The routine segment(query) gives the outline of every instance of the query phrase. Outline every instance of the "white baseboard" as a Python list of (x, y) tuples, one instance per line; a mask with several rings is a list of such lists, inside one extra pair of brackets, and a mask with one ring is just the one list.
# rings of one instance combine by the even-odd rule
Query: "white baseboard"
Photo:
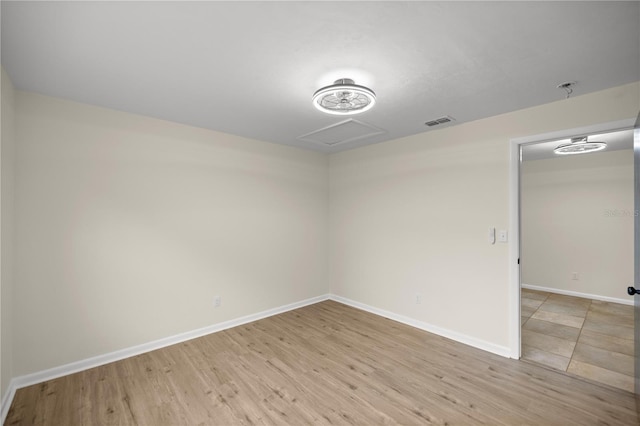
[(0, 424), (4, 424), (7, 415), (14, 397), (17, 389), (15, 385), (15, 379), (12, 379), (9, 384), (8, 388), (4, 394), (2, 401), (0, 415)]
[(330, 299), (330, 295), (326, 294), (242, 317), (176, 335), (150, 342), (67, 364), (49, 369), (13, 378), (10, 383), (2, 401), (0, 424), (4, 423), (17, 389), (103, 365), (148, 352), (220, 331), (252, 322)]
[(522, 283), (521, 288), (532, 290), (547, 292), (558, 294), (590, 299), (621, 304), (630, 305), (634, 305), (634, 299), (631, 297), (622, 299), (579, 292), (546, 287), (539, 286)]
[(359, 309), (423, 330), (435, 334), (439, 335), (470, 346), (496, 354), (501, 356), (510, 358), (512, 354), (508, 346), (501, 346), (457, 332), (436, 326), (404, 316), (377, 308), (358, 302), (334, 294), (330, 294), (330, 299), (350, 306)]

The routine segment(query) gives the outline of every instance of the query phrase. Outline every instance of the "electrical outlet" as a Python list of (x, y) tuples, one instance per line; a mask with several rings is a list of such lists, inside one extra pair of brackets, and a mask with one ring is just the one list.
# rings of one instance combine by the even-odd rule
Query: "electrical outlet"
[(579, 276), (578, 272), (572, 272), (572, 280), (579, 280)]
[(421, 296), (420, 294), (416, 294), (415, 301), (416, 304), (420, 304), (421, 302)]
[(214, 307), (219, 307), (221, 304), (221, 297), (219, 296), (215, 296), (214, 299)]

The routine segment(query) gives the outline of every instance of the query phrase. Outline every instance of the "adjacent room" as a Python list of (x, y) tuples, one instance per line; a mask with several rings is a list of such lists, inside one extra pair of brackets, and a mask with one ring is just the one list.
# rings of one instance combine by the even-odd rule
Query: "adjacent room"
[[(522, 286), (523, 358), (633, 392), (634, 384), (633, 299), (628, 296), (626, 287), (633, 285), (634, 162), (632, 129), (614, 132), (527, 145), (522, 148), (521, 187), (521, 278)], [(557, 154), (564, 147), (577, 149), (578, 154)], [(593, 152), (583, 152), (585, 144), (592, 144)]]
[[(640, 2), (328, 2), (266, 1), (30, 2), (1, 0), (0, 385), (3, 424), (233, 425), (238, 424), (637, 424), (633, 304), (625, 289), (634, 285), (634, 186), (633, 130), (640, 108)], [(528, 148), (603, 141), (602, 151), (563, 158), (526, 156)], [(626, 323), (608, 335), (598, 321), (607, 313)], [(622, 149), (607, 135), (625, 135)], [(624, 307), (618, 315), (607, 302)]]

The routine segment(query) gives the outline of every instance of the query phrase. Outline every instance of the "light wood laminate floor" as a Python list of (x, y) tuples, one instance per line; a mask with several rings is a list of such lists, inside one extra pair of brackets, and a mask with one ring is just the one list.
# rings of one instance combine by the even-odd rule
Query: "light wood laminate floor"
[(383, 424), (498, 425), (637, 425), (634, 396), (628, 392), (594, 384), (535, 364), (500, 357), (408, 326), (331, 301), (320, 303), (86, 371), (18, 390), (5, 424), (72, 425), (157, 425), (350, 424), (373, 425)]
[(522, 289), (521, 294), (522, 332), (522, 358), (536, 362), (592, 380), (620, 388), (632, 392), (634, 387), (634, 313), (633, 306), (537, 291)]

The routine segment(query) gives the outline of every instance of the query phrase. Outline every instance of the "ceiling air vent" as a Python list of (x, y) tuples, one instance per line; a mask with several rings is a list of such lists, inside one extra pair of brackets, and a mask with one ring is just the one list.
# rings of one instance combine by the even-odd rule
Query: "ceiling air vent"
[(431, 127), (448, 123), (449, 123), (456, 120), (455, 119), (449, 116), (446, 116), (425, 122), (426, 126)]

